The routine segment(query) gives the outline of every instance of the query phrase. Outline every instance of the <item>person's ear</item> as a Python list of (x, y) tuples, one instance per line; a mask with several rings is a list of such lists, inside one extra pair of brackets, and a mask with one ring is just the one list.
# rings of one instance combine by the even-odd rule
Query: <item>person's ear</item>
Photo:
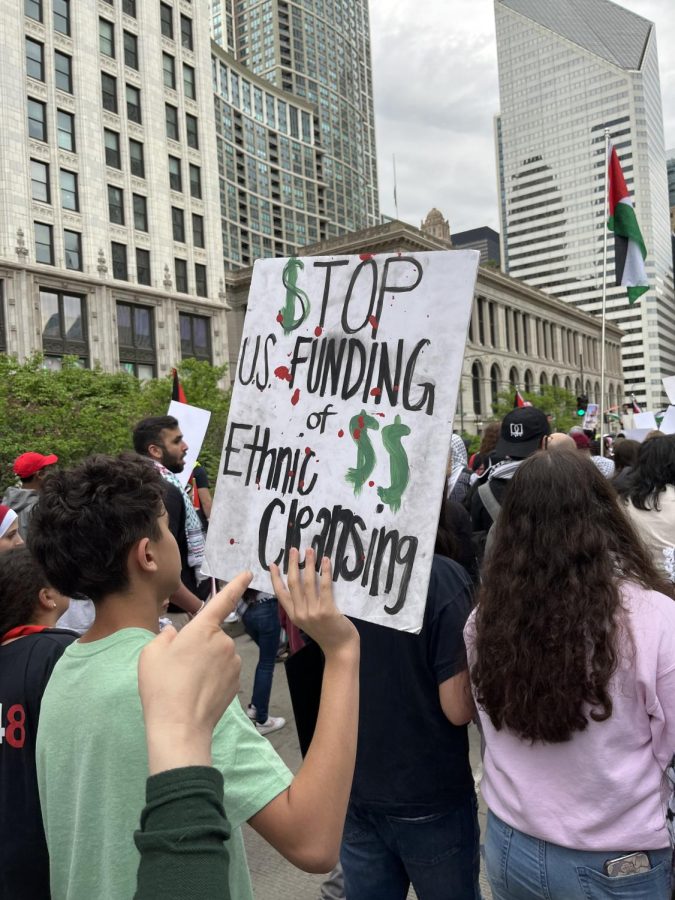
[(38, 597), (41, 608), (45, 610), (52, 611), (57, 607), (57, 604), (54, 595), (54, 589), (48, 586), (39, 589)]
[(147, 537), (143, 537), (132, 547), (131, 554), (133, 560), (141, 571), (145, 573), (158, 571), (158, 567), (151, 540)]
[(163, 453), (163, 449), (160, 445), (154, 444), (150, 444), (147, 451), (149, 456), (154, 459), (161, 460)]

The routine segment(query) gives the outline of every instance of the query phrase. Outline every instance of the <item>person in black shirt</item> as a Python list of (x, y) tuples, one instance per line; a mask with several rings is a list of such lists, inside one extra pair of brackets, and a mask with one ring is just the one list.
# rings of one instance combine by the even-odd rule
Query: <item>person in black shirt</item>
[(42, 697), (53, 668), (67, 646), (79, 636), (75, 633), (53, 627), (68, 606), (69, 599), (50, 587), (40, 567), (24, 546), (3, 554), (0, 569), (0, 897), (11, 899), (49, 900), (49, 862), (40, 809), (35, 764), (35, 744)]

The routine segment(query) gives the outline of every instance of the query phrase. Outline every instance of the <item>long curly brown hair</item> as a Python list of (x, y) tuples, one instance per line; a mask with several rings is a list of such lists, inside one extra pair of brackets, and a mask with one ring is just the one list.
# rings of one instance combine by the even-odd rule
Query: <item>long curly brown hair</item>
[(646, 549), (621, 508), (612, 487), (592, 462), (582, 454), (538, 452), (520, 465), (503, 502), (493, 544), (485, 568), (476, 615), (475, 662), (470, 672), (478, 700), (496, 729), (506, 728), (524, 739), (554, 743), (568, 740), (575, 731), (584, 731), (590, 718), (602, 722), (612, 715), (612, 700), (607, 686), (619, 660), (622, 608), (619, 587), (623, 579), (672, 596), (671, 586), (657, 572)]

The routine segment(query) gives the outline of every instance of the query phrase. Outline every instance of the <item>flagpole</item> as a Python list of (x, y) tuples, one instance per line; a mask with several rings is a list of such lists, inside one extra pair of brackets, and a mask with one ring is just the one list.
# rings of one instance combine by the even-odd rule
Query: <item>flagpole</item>
[(601, 378), (599, 411), (600, 433), (600, 456), (605, 456), (604, 439), (604, 408), (606, 353), (606, 304), (607, 282), (607, 257), (608, 235), (607, 219), (608, 205), (609, 155), (609, 147), (610, 133), (609, 128), (604, 128), (604, 135), (605, 139), (604, 146), (604, 177), (603, 200), (603, 264), (601, 328)]

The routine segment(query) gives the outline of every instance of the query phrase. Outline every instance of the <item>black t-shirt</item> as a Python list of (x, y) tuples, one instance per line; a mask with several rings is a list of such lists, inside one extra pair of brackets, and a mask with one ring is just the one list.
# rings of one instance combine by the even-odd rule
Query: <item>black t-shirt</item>
[[(167, 491), (165, 497), (165, 504), (169, 520), (169, 528), (177, 542), (181, 559), (181, 581), (189, 590), (196, 593), (197, 585), (194, 569), (188, 563), (188, 549), (186, 533), (186, 516), (183, 492), (173, 484), (167, 481)], [(173, 604), (169, 604), (169, 611), (179, 613), (185, 610)]]
[(360, 709), (356, 765), (351, 797), (354, 802), (371, 805), (394, 815), (419, 816), (433, 813), (465, 799), (474, 787), (469, 761), (467, 726), (454, 727), (445, 716), (440, 704), (438, 685), (467, 668), (463, 629), (472, 607), (471, 582), (461, 566), (447, 558), (434, 556), (422, 631), (416, 635), (354, 619), (361, 638)]
[(67, 646), (79, 637), (76, 633), (60, 629), (49, 629), (26, 636), (0, 647), (0, 897), (10, 900), (49, 900), (49, 864), (40, 808), (35, 763), (35, 746), (42, 696), (53, 669)]

